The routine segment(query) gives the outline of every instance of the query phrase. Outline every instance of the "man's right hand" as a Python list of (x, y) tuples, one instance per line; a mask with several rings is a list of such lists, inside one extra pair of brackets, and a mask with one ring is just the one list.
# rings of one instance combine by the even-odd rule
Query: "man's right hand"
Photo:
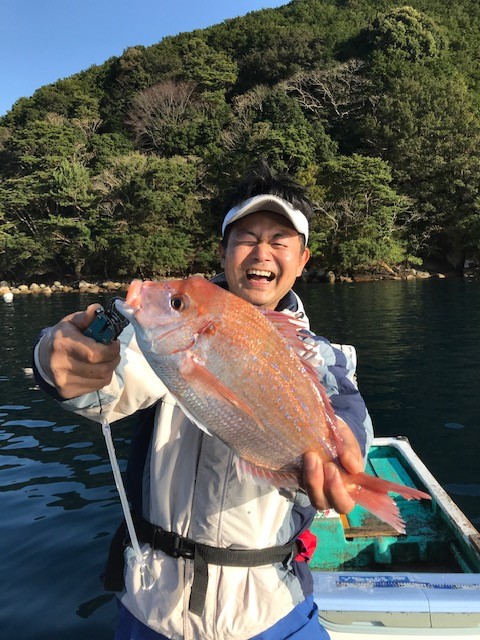
[(99, 304), (92, 304), (83, 312), (79, 312), (68, 315), (57, 324), (49, 329), (40, 341), (38, 355), (41, 367), (53, 383), (62, 398), (68, 399), (98, 390), (110, 383), (115, 369), (120, 361), (120, 342), (116, 339), (108, 345), (101, 344), (90, 338), (83, 335), (83, 331), (91, 324), (95, 317)]

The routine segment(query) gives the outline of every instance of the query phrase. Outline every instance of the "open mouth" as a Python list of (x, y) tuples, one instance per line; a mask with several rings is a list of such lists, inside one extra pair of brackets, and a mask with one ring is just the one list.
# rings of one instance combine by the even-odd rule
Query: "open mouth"
[(246, 270), (247, 279), (249, 280), (270, 282), (274, 280), (276, 276), (273, 272), (267, 270), (251, 269)]

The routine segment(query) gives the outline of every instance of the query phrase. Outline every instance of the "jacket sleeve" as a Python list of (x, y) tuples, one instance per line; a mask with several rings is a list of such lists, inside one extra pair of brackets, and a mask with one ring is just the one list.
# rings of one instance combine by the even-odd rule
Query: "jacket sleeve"
[(34, 350), (33, 367), (36, 380), (41, 388), (60, 403), (62, 407), (100, 423), (103, 415), (110, 422), (129, 416), (138, 410), (147, 408), (165, 396), (167, 392), (166, 387), (154, 373), (141, 353), (136, 342), (133, 327), (129, 324), (119, 337), (121, 344), (121, 361), (114, 374), (111, 383), (97, 392), (90, 393), (67, 400), (62, 398), (58, 393), (52, 382), (41, 368), (38, 358), (38, 344), (42, 338), (41, 334)]
[(315, 367), (329, 397), (336, 415), (344, 420), (347, 425), (351, 428), (358, 441), (364, 457), (366, 455), (373, 439), (373, 425), (364, 401), (357, 387), (355, 374), (356, 362), (354, 349), (350, 347), (344, 349), (333, 346), (326, 338), (311, 334), (304, 338), (304, 342), (312, 347), (311, 354), (307, 358)]

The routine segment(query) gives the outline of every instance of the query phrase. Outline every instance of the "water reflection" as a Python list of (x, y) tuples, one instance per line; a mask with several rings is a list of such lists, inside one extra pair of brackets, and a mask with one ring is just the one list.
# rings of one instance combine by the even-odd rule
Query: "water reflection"
[[(40, 392), (33, 379), (31, 369), (31, 347), (38, 331), (64, 315), (93, 301), (86, 296), (62, 296), (55, 299), (17, 297), (13, 304), (0, 306), (0, 320), (3, 331), (0, 371), (0, 507), (2, 514), (0, 537), (2, 545), (2, 591), (0, 595), (0, 625), (2, 636), (28, 640), (83, 639), (101, 640), (112, 636), (116, 611), (112, 595), (103, 591), (99, 577), (102, 570), (109, 539), (121, 516), (119, 505), (99, 426), (65, 412)], [(129, 434), (128, 427), (115, 429), (120, 466), (124, 466)], [(18, 622), (24, 620), (21, 631)]]

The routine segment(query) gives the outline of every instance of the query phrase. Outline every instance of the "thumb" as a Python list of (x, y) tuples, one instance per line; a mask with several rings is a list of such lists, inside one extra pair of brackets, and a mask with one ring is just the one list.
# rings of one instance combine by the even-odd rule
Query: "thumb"
[(97, 310), (102, 309), (102, 307), (99, 303), (95, 303), (88, 306), (85, 311), (76, 312), (65, 318), (67, 320), (76, 327), (83, 332), (93, 321), (95, 319)]

